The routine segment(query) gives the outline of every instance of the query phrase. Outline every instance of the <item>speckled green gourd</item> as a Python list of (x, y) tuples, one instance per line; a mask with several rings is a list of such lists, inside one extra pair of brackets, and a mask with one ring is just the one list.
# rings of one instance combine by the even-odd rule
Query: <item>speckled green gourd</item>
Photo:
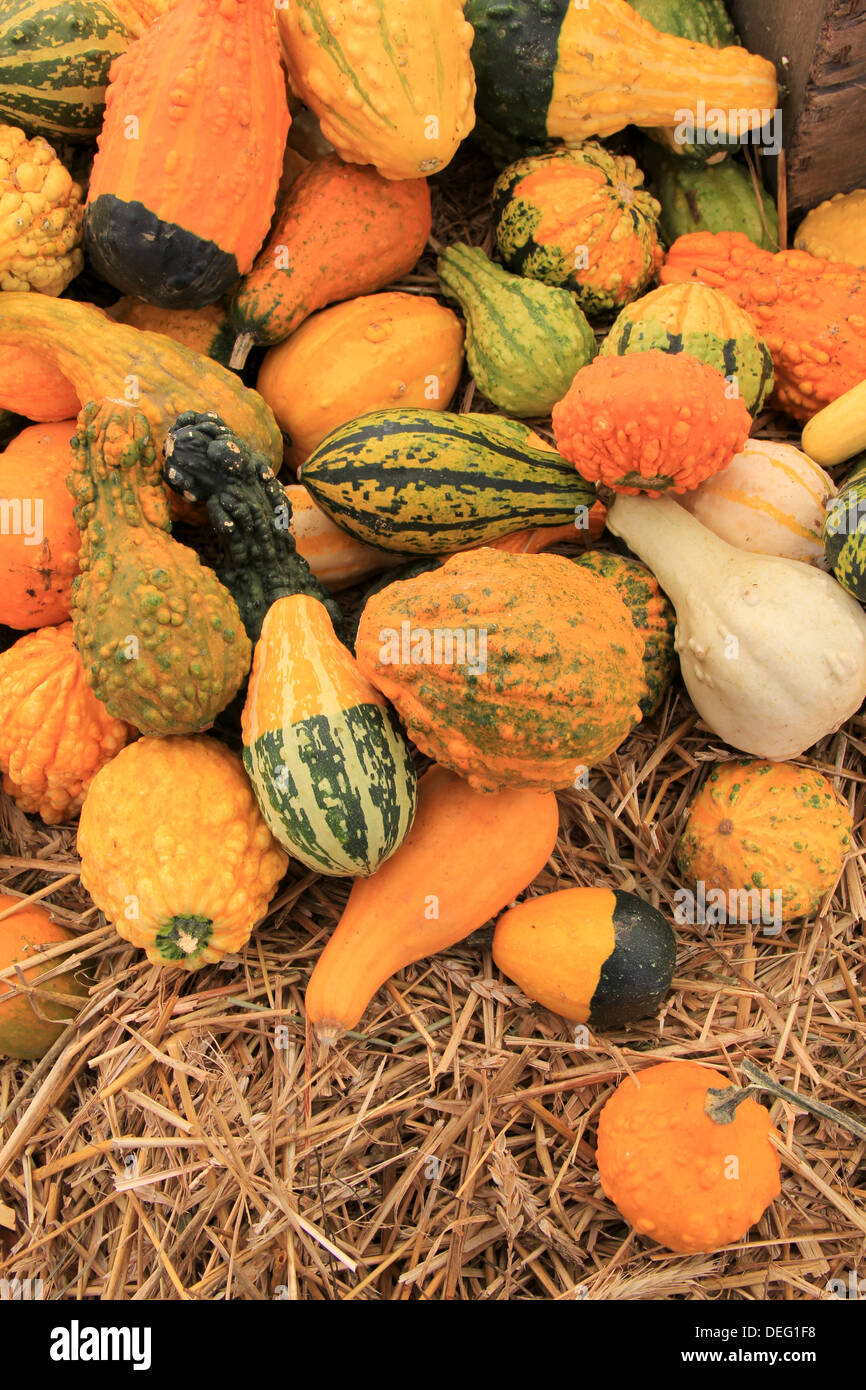
[(778, 213), (772, 197), (759, 183), (757, 192), (748, 168), (739, 160), (729, 157), (717, 164), (698, 165), (670, 154), (651, 142), (644, 142), (638, 156), (661, 208), (659, 231), (664, 241), (671, 245), (679, 236), (698, 231), (735, 231), (744, 233), (755, 245), (774, 252), (778, 249)]
[(82, 533), (79, 575), (72, 588), (74, 637), (89, 685), (111, 714), (148, 734), (182, 734), (207, 729), (238, 690), (249, 668), (252, 650), (234, 600), (209, 568), (203, 566), (195, 552), (171, 539), (168, 506), (148, 421), (143, 414), (115, 402), (90, 403), (82, 410), (73, 444), (73, 465), (66, 483), (76, 502), (75, 519)]
[(842, 587), (866, 606), (866, 454), (856, 464), (837, 496), (829, 503), (824, 529), (824, 549), (828, 566)]
[(479, 391), (504, 412), (521, 418), (546, 416), (566, 392), (577, 371), (591, 360), (596, 351), (595, 336), (573, 292), (510, 273), (490, 260), (480, 248), (458, 243), (441, 254), (436, 267), (443, 293), (458, 302), (466, 321), (466, 360)]
[(676, 622), (675, 610), (648, 569), (638, 562), (626, 557), (602, 551), (589, 551), (576, 559), (576, 563), (614, 586), (625, 604), (644, 645), (643, 658), (647, 692), (638, 702), (644, 719), (657, 710), (673, 676), (676, 663), (674, 642)]

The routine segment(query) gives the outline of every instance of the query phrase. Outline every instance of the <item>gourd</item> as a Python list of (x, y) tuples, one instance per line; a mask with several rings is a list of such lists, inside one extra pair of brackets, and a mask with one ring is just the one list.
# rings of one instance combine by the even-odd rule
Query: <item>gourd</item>
[(711, 731), (735, 748), (762, 758), (781, 760), (797, 757), (857, 711), (866, 695), (866, 617), (856, 602), (827, 573), (793, 560), (744, 552), (716, 537), (673, 500), (618, 496), (608, 512), (607, 527), (649, 566), (677, 610), (676, 645), (685, 684), (694, 706)]
[(364, 544), (337, 526), (317, 504), (304, 485), (289, 485), (285, 489), (291, 510), (290, 529), (299, 555), (303, 557), (318, 580), (331, 592), (338, 592), (357, 583), (368, 576), (399, 565), (402, 557)]
[(53, 296), (59, 295), (83, 268), (82, 237), (82, 192), (47, 141), (40, 137), (28, 140), (20, 128), (0, 124), (0, 204), (4, 212), (0, 226), (0, 291), (34, 291)]
[(362, 672), (394, 704), (416, 746), (440, 764), (457, 772), (479, 791), (495, 791), (507, 785), (549, 791), (574, 785), (579, 770), (610, 755), (641, 717), (637, 702), (646, 692), (641, 641), (627, 609), (615, 589), (563, 557), (546, 554), (516, 555), (482, 547), (450, 558), (437, 570), (387, 587), (365, 604), (359, 627), (355, 653)]
[(762, 438), (750, 438), (741, 452), (736, 454), (729, 465), (693, 490), (678, 495), (676, 500), (704, 525), (723, 540), (742, 550), (816, 564), (824, 562), (823, 529), (829, 501), (835, 490), (832, 479), (805, 454), (787, 444)]
[(866, 377), (866, 338), (862, 332), (866, 316), (866, 271), (819, 259), (799, 250), (771, 254), (758, 248), (740, 233), (698, 233), (680, 237), (671, 247), (659, 277), (664, 284), (696, 279), (724, 292), (751, 315), (773, 358), (775, 377), (774, 403), (798, 420), (805, 420)]
[(295, 859), (324, 875), (371, 875), (401, 845), (412, 823), (416, 801), (416, 778), (411, 750), (393, 713), (337, 637), (325, 607), (314, 598), (299, 594), (280, 598), (268, 609), (256, 647), (243, 720), (244, 763), (263, 815), (273, 834)]
[(178, 0), (108, 0), (110, 8), (121, 20), (134, 38), (140, 37), (148, 28), (165, 14), (176, 7)]
[(480, 794), (454, 773), (434, 764), (419, 779), (417, 813), (403, 845), (371, 877), (355, 879), (345, 910), (317, 962), (305, 994), (305, 1012), (322, 1046), (334, 1043), (345, 1030), (355, 1028), (378, 988), (399, 969), (449, 947), (479, 928), (519, 894), (544, 867), (556, 843), (558, 824), (557, 800), (552, 794), (508, 787), (490, 795)]
[(725, 112), (747, 108), (750, 127), (761, 123), (760, 108), (774, 110), (778, 104), (775, 68), (771, 63), (736, 46), (718, 50), (658, 31), (623, 0), (593, 0), (586, 6), (558, 0), (540, 7), (535, 0), (468, 0), (466, 16), (476, 33), (471, 54), (477, 82), (476, 108), (478, 117), (504, 133), (536, 143), (558, 138), (570, 145), (593, 136), (609, 136), (629, 125), (675, 127), (681, 109), (696, 110), (698, 99)]
[(217, 301), (249, 270), (268, 232), (280, 180), (289, 119), (273, 6), (262, 0), (184, 0), (148, 30), (112, 67), (105, 117), (92, 170), (85, 217), (87, 252), (98, 275), (126, 293), (165, 307), (196, 307)]
[(463, 360), (463, 329), (456, 315), (431, 296), (392, 292), (358, 297), (327, 308), (307, 319), (286, 341), (267, 350), (255, 386), (272, 410), (287, 440), (287, 460), (297, 468), (332, 430), (367, 412), (398, 406), (446, 409), (456, 388)]
[(637, 355), (599, 357), (577, 374), (566, 396), (552, 409), (553, 427), (558, 449), (584, 479), (603, 482), (620, 494), (659, 496), (666, 492), (683, 493), (727, 466), (748, 440), (752, 420), (742, 397), (731, 394), (722, 374), (684, 351), (674, 355), (651, 348)]
[(739, 394), (753, 418), (759, 413), (773, 386), (773, 364), (768, 348), (759, 335), (751, 318), (721, 293), (696, 282), (662, 286), (622, 309), (602, 345), (600, 355), (607, 356), (658, 350), (674, 354), (684, 352), (720, 372), (728, 380), (730, 393)]
[(29, 966), (28, 962), (51, 947), (75, 941), (75, 934), (54, 922), (46, 909), (36, 902), (11, 910), (21, 900), (3, 892), (0, 896), (0, 912), (11, 914), (0, 919), (0, 972), (15, 964), (15, 974), (0, 981), (0, 1056), (23, 1060), (35, 1060), (44, 1056), (73, 1019), (88, 994), (86, 974), (80, 968), (57, 971), (62, 959), (50, 959), (39, 965)]
[(847, 193), (838, 193), (809, 212), (799, 226), (794, 239), (794, 247), (819, 258), (849, 264), (866, 270), (866, 189), (861, 188)]
[(546, 416), (568, 388), (576, 372), (596, 354), (596, 342), (592, 331), (573, 293), (510, 273), (491, 262), (481, 249), (457, 242), (438, 257), (437, 274), (444, 294), (458, 302), (466, 320), (466, 352), (468, 365), (479, 391), (504, 412), (518, 416)]
[(264, 916), (289, 860), (264, 824), (240, 758), (222, 743), (205, 736), (142, 739), (129, 745), (95, 775), (81, 813), (77, 840), (82, 884), (121, 937), (144, 950), (151, 963), (193, 971), (243, 949), (254, 926)]
[(824, 526), (823, 538), (826, 564), (842, 588), (866, 605), (866, 527), (863, 522), (866, 515), (866, 468), (861, 463), (854, 470), (839, 493), (830, 501)]
[(730, 902), (732, 893), (740, 904), (752, 905), (762, 892), (773, 892), (782, 922), (813, 915), (838, 881), (853, 832), (852, 814), (829, 780), (816, 770), (779, 762), (738, 760), (715, 765), (688, 808), (685, 825), (676, 849), (677, 864), (684, 879), (691, 883), (703, 882), (707, 894), (719, 889)]
[(866, 377), (810, 418), (804, 427), (801, 440), (803, 449), (816, 463), (825, 467), (833, 467), (866, 450)]
[(644, 644), (643, 661), (647, 693), (638, 700), (642, 715), (646, 719), (656, 712), (672, 679), (676, 662), (674, 642), (676, 619), (673, 607), (650, 572), (646, 568), (630, 558), (596, 550), (590, 550), (575, 559), (575, 563), (613, 585), (625, 604), (637, 631)]
[(117, 301), (108, 311), (109, 317), (116, 322), (126, 324), (149, 332), (162, 334), (206, 357), (211, 358), (228, 368), (234, 338), (225, 309), (220, 304), (212, 304), (193, 309), (167, 309), (127, 296)]
[(258, 641), (265, 615), (277, 598), (304, 592), (324, 604), (338, 629), (343, 625), (339, 605), (330, 598), (297, 551), (290, 527), (291, 512), (289, 500), (264, 457), (254, 454), (216, 415), (186, 412), (178, 417), (166, 440), (164, 476), (169, 486), (188, 501), (206, 505), (221, 551), (217, 574), (235, 601), (248, 638), (253, 645)]
[(577, 887), (539, 895), (510, 908), (497, 920), (492, 947), (493, 958), (499, 969), (533, 1000), (570, 1021), (601, 1029), (617, 1028), (657, 1012), (671, 985), (676, 957), (676, 942), (673, 930), (660, 911), (633, 894), (601, 887)]
[(235, 602), (210, 569), (204, 567), (195, 552), (171, 539), (167, 501), (146, 416), (115, 403), (91, 403), (82, 412), (73, 444), (74, 454), (68, 485), (76, 501), (75, 518), (82, 535), (80, 573), (71, 590), (75, 644), (81, 654), (88, 683), (110, 714), (132, 724), (143, 733), (180, 734), (207, 728), (236, 693), (250, 668), (251, 648)]
[(599, 1116), (597, 1162), (603, 1191), (633, 1228), (677, 1253), (709, 1253), (741, 1239), (780, 1192), (780, 1159), (770, 1140), (775, 1134), (768, 1110), (718, 1071), (692, 1061), (677, 1060), (650, 1067), (623, 1079)]
[(425, 178), (389, 182), (371, 168), (345, 164), (335, 153), (314, 160), (293, 183), (275, 219), (269, 237), (248, 274), (236, 290), (231, 303), (231, 319), (238, 337), (231, 366), (242, 367), (253, 344), (275, 344), (289, 337), (311, 313), (332, 303), (371, 293), (400, 278), (414, 267), (424, 248), (431, 229), (430, 193)]
[(364, 543), (404, 554), (445, 554), (532, 527), (558, 526), (585, 522), (596, 494), (555, 451), (523, 424), (496, 416), (471, 413), (459, 414), (407, 408), (370, 413), (332, 432), (303, 464), (299, 476), (318, 504), (338, 524)]
[(774, 200), (759, 182), (757, 186), (748, 169), (739, 161), (728, 157), (722, 163), (696, 165), (647, 144), (641, 147), (639, 157), (661, 208), (659, 230), (667, 246), (683, 235), (700, 231), (714, 233), (728, 231), (742, 233), (760, 248), (775, 253), (779, 241), (778, 214)]
[(320, 120), (322, 133), (344, 161), (358, 165), (373, 164), (384, 177), (394, 180), (412, 179), (444, 169), (474, 124), (474, 75), (469, 53), (474, 32), (464, 18), (462, 0), (430, 0), (410, 8), (400, 0), (384, 0), (376, 10), (362, 13), (348, 0), (325, 5), (322, 0), (288, 0), (277, 12), (291, 87)]
[(127, 743), (134, 733), (130, 726), (110, 716), (87, 685), (81, 658), (74, 646), (70, 622), (26, 634), (0, 655), (0, 763), (4, 789), (22, 811), (38, 814), (45, 823), (54, 824), (69, 819), (78, 813), (93, 775)]
[(213, 410), (254, 450), (265, 455), (275, 469), (281, 467), (283, 451), (282, 437), (269, 408), (257, 393), (243, 386), (235, 374), (165, 336), (112, 322), (96, 307), (67, 300), (52, 300), (40, 295), (0, 293), (0, 362), (7, 346), (28, 348), (44, 355), (65, 375), (81, 403), (122, 400), (133, 404), (148, 420), (156, 448), (161, 448), (170, 426), (184, 410)]
[(112, 6), (99, 0), (65, 0), (59, 6), (55, 0), (4, 0), (0, 23), (0, 119), (53, 141), (89, 141), (97, 136), (101, 124), (110, 66), (129, 46), (131, 34)]
[(49, 425), (33, 425), (20, 432), (0, 455), (0, 508), (5, 522), (0, 530), (0, 622), (17, 629), (30, 629), (66, 620), (71, 613), (71, 587), (78, 572), (79, 534), (73, 515), (73, 505), (65, 484), (72, 458), (71, 440), (75, 430), (75, 420)]
[[(49, 422), (64, 421), (77, 415), (80, 409), (78, 396), (71, 383), (60, 371), (51, 357), (27, 347), (6, 344), (0, 354), (0, 407), (37, 422)], [(0, 310), (4, 301), (0, 299)]]
[(492, 197), (492, 218), (498, 251), (505, 266), (517, 274), (574, 291), (583, 310), (590, 315), (613, 312), (640, 294), (664, 259), (657, 235), (659, 204), (643, 186), (643, 175), (630, 156), (615, 156), (594, 142), (576, 149), (555, 151), (522, 159), (506, 168), (497, 178)]

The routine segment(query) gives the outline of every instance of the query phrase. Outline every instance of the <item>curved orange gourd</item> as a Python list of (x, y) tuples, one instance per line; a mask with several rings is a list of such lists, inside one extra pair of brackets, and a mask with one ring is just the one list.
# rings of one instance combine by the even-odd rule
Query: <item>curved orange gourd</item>
[(64, 621), (71, 613), (71, 588), (79, 566), (80, 535), (73, 516), (74, 504), (65, 482), (73, 460), (71, 441), (77, 425), (74, 419), (57, 423), (34, 425), (21, 431), (0, 455), (0, 498), (6, 515), (0, 531), (0, 622), (17, 629), (30, 629)]
[(0, 408), (37, 422), (52, 422), (69, 419), (77, 415), (80, 409), (79, 397), (72, 383), (62, 372), (49, 355), (23, 345), (5, 344), (0, 352)]

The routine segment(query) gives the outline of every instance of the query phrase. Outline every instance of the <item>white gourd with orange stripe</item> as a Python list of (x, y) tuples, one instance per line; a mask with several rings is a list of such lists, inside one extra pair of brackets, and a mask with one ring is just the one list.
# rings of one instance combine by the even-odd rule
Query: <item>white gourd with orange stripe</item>
[(680, 495), (676, 500), (717, 536), (742, 550), (818, 564), (822, 562), (824, 553), (822, 535), (827, 503), (836, 490), (830, 477), (809, 457), (792, 446), (767, 439), (749, 439), (744, 450), (735, 456), (729, 466), (704, 482), (697, 489)]

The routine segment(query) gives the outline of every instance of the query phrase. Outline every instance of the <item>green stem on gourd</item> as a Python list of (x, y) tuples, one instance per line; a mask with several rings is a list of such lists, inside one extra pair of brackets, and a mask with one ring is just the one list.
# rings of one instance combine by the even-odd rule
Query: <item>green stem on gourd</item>
[(762, 1090), (802, 1108), (845, 1129), (861, 1140), (866, 1140), (866, 1126), (839, 1110), (815, 1099), (804, 1096), (769, 1077), (747, 1058), (742, 1062), (742, 1070), (750, 1079), (750, 1083), (744, 1087), (708, 1088), (704, 1110), (715, 1123), (726, 1124), (732, 1122), (740, 1103), (754, 1093)]

